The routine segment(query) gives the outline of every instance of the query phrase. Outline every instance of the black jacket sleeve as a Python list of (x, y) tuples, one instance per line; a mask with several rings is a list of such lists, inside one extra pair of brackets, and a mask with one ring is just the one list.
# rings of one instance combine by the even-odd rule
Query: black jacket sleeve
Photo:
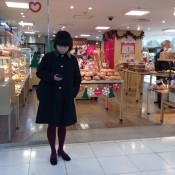
[(74, 68), (74, 82), (73, 80), (74, 86), (74, 97), (76, 97), (79, 91), (80, 86), (81, 82), (81, 76), (79, 67), (78, 62), (76, 58), (76, 57), (73, 56)]
[(53, 72), (52, 74), (49, 70), (49, 67), (51, 59), (51, 53), (46, 53), (48, 54), (45, 54), (40, 63), (37, 70), (36, 74), (38, 78), (47, 82), (54, 82), (54, 77)]

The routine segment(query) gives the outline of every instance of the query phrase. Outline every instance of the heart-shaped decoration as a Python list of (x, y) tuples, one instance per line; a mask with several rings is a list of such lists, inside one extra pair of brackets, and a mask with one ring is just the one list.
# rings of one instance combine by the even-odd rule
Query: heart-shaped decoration
[(41, 3), (39, 2), (29, 2), (29, 8), (32, 12), (36, 13), (40, 11), (41, 9)]
[(102, 93), (102, 89), (98, 89), (98, 88), (94, 90), (94, 94), (97, 96), (100, 96)]
[(85, 87), (81, 86), (80, 85), (79, 92), (81, 92), (85, 89), (83, 88)]

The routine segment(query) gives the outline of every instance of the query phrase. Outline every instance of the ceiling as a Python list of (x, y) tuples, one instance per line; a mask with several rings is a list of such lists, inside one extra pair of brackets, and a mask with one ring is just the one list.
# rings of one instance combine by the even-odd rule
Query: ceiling
[[(36, 13), (26, 9), (16, 9), (7, 7), (4, 0), (0, 0), (0, 18), (6, 20), (9, 24), (16, 25), (21, 21), (34, 22), (34, 26), (31, 28), (25, 27), (21, 30), (32, 30), (37, 31), (38, 34), (44, 35), (48, 35), (48, 20), (50, 24), (49, 26), (50, 34), (52, 37), (53, 31), (57, 31), (61, 29), (61, 27), (65, 26), (65, 30), (69, 31), (73, 37), (78, 36), (78, 37), (82, 34), (90, 34), (89, 39), (93, 39), (97, 40), (96, 37), (102, 38), (102, 34), (104, 31), (99, 32), (99, 31), (93, 28), (98, 25), (107, 26), (105, 25), (112, 27), (109, 29), (128, 30), (137, 30), (139, 26), (145, 33), (145, 38), (163, 37), (174, 36), (174, 33), (167, 34), (161, 30), (168, 28), (175, 28), (175, 16), (173, 16), (175, 4), (175, 0), (85, 0), (32, 0), (35, 2), (37, 1), (41, 3), (42, 7), (40, 11)], [(125, 16), (124, 14), (129, 10), (138, 8), (150, 10), (150, 13), (140, 17), (134, 16)], [(30, 0), (15, 0), (18, 2), (30, 2)], [(114, 17), (111, 22), (108, 18), (110, 16)], [(21, 12), (23, 12), (26, 18), (22, 18)], [(70, 9), (71, 4), (76, 8)], [(47, 8), (47, 2), (49, 2), (49, 8)], [(92, 7), (92, 10), (88, 10), (88, 7)], [(161, 23), (164, 19), (165, 23)], [(48, 10), (50, 11), (48, 16)], [(13, 0), (7, 0), (10, 1), (15, 1)]]

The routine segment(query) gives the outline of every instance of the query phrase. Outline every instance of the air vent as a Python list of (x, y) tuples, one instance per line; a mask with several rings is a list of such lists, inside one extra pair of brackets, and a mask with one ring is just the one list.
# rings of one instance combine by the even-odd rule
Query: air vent
[(94, 16), (86, 15), (74, 15), (73, 18), (78, 19), (88, 20), (92, 18)]
[(139, 22), (149, 22), (150, 20), (151, 19), (139, 18), (141, 19), (136, 19), (132, 21)]

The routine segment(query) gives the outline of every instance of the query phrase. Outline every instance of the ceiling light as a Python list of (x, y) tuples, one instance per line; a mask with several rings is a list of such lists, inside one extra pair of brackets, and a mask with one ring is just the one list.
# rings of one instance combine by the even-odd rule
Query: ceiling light
[(22, 17), (25, 18), (24, 14)]
[(24, 13), (21, 13), (22, 16)]
[(95, 29), (102, 30), (106, 30), (110, 28), (109, 26), (96, 26)]
[(150, 13), (149, 11), (145, 10), (132, 10), (124, 14), (127, 15), (140, 16)]
[(96, 42), (96, 45), (98, 45), (98, 42)]
[(175, 28), (169, 28), (167, 29), (163, 29), (164, 32), (175, 32)]
[(128, 30), (130, 27), (127, 27)]
[(13, 2), (5, 2), (8, 7), (15, 8), (20, 8), (29, 9), (29, 4), (27, 3)]
[(70, 9), (74, 9), (74, 6), (72, 5), (71, 4)]
[(21, 21), (20, 23), (19, 21), (19, 25), (24, 26), (33, 26), (33, 23), (25, 22)]
[(98, 39), (100, 37), (95, 37)]
[(150, 30), (150, 28), (147, 29)]
[(175, 12), (172, 14), (175, 15)]
[(86, 34), (82, 34), (79, 36), (85, 37), (89, 37), (91, 35)]
[(78, 38), (78, 36), (75, 36), (75, 38)]
[(28, 34), (35, 34), (35, 32), (29, 31), (27, 33), (27, 31), (23, 33)]
[(162, 21), (162, 23), (166, 23), (166, 21)]
[(90, 10), (92, 10), (92, 7), (87, 8)]

